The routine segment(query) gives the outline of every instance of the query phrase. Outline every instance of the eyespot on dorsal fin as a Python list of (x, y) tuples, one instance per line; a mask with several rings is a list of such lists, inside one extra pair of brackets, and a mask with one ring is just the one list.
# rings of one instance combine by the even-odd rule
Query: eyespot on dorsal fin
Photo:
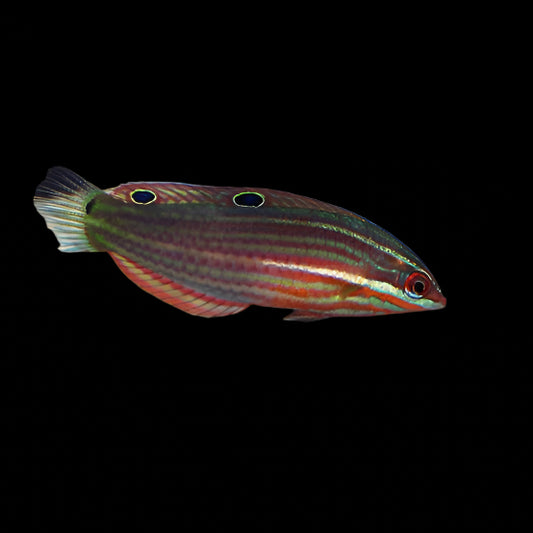
[(133, 202), (137, 204), (143, 205), (147, 205), (153, 203), (157, 198), (157, 194), (153, 190), (140, 188), (136, 189), (130, 193), (130, 197)]
[(249, 191), (241, 192), (233, 196), (233, 202), (236, 206), (243, 207), (248, 207), (257, 208), (261, 206), (265, 203), (265, 196), (259, 192)]

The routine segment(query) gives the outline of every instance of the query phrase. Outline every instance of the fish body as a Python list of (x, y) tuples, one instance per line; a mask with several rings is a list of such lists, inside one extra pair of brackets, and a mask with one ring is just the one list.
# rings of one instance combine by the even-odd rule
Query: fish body
[(369, 316), (444, 308), (445, 299), (434, 277), (420, 259), (406, 246), (388, 232), (355, 213), (320, 201), (286, 192), (262, 188), (200, 186), (181, 183), (153, 182), (126, 183), (103, 191), (66, 168), (53, 167), (37, 189), (34, 201), (36, 207), (58, 239), (62, 252), (107, 251), (120, 268), (133, 282), (160, 299), (191, 314), (208, 317), (238, 313), (252, 304), (293, 310), (287, 320), (312, 320), (340, 316)]

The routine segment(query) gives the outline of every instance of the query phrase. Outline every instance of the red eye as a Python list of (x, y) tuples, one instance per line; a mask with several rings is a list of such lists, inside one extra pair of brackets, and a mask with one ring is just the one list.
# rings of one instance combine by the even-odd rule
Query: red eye
[(429, 291), (431, 287), (431, 281), (427, 275), (419, 271), (415, 271), (408, 276), (405, 283), (404, 288), (406, 294), (412, 298), (418, 299), (424, 297)]

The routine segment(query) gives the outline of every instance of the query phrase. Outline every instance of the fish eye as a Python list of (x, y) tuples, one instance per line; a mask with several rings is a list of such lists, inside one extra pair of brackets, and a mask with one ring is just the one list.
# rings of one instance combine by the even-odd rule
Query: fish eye
[(256, 208), (259, 207), (265, 203), (265, 198), (261, 193), (247, 191), (236, 194), (233, 198), (233, 201), (235, 205), (242, 207), (252, 207)]
[(415, 271), (408, 276), (405, 282), (404, 289), (408, 296), (415, 299), (419, 299), (425, 296), (429, 291), (431, 287), (431, 281), (428, 276), (424, 273), (419, 271)]
[(152, 191), (144, 189), (136, 189), (129, 194), (133, 202), (137, 204), (142, 204), (144, 205), (149, 204), (156, 200), (157, 197), (155, 193)]

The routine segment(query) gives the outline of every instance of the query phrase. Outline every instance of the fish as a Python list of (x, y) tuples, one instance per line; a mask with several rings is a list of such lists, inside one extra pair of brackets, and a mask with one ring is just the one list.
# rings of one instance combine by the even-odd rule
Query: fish
[(102, 190), (67, 168), (53, 166), (35, 191), (34, 205), (58, 240), (61, 252), (107, 252), (122, 272), (139, 287), (161, 300), (191, 315), (210, 318), (237, 314), (252, 305), (292, 310), (285, 320), (312, 321), (335, 317), (364, 317), (440, 309), (445, 308), (446, 300), (434, 276), (414, 252), (390, 233), (360, 215), (325, 202), (287, 192), (265, 188), (196, 185), (178, 182), (130, 182)]

